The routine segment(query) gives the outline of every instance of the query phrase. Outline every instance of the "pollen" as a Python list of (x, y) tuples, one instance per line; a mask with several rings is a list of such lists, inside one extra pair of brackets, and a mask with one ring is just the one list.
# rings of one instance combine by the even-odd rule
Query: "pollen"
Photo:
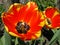
[(17, 32), (21, 34), (24, 33), (22, 34), (26, 34), (30, 28), (31, 27), (24, 22), (18, 22), (16, 28)]

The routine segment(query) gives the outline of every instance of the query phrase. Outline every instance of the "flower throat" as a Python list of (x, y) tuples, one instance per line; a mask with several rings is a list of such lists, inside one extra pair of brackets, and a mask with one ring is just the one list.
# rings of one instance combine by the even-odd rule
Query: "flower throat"
[(27, 32), (30, 28), (31, 27), (24, 22), (18, 22), (16, 28), (17, 32), (21, 34), (26, 34)]

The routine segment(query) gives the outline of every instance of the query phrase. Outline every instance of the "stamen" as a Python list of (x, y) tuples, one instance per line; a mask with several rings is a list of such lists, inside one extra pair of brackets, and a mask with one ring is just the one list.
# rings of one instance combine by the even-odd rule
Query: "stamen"
[(26, 34), (27, 32), (30, 28), (31, 27), (24, 22), (18, 22), (16, 27), (16, 31), (17, 29), (18, 33), (22, 33), (21, 34), (23, 33)]
[(51, 24), (51, 22), (48, 18), (47, 20), (48, 24)]

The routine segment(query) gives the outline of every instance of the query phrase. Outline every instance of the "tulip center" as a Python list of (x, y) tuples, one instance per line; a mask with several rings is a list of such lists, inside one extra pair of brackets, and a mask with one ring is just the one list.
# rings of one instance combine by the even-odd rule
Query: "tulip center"
[(17, 32), (21, 34), (23, 33), (24, 34), (28, 33), (27, 32), (30, 28), (31, 27), (24, 22), (18, 22), (16, 28)]
[(47, 20), (47, 21), (50, 26), (51, 22), (48, 18)]

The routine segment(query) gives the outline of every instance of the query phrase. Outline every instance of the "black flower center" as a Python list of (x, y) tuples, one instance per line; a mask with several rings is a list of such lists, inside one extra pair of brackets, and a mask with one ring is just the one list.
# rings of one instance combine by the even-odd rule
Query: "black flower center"
[(47, 20), (47, 21), (50, 26), (51, 22), (48, 18)]
[(30, 28), (31, 27), (24, 22), (18, 22), (16, 28), (17, 32), (21, 34), (23, 33), (24, 34), (28, 33), (27, 32)]

